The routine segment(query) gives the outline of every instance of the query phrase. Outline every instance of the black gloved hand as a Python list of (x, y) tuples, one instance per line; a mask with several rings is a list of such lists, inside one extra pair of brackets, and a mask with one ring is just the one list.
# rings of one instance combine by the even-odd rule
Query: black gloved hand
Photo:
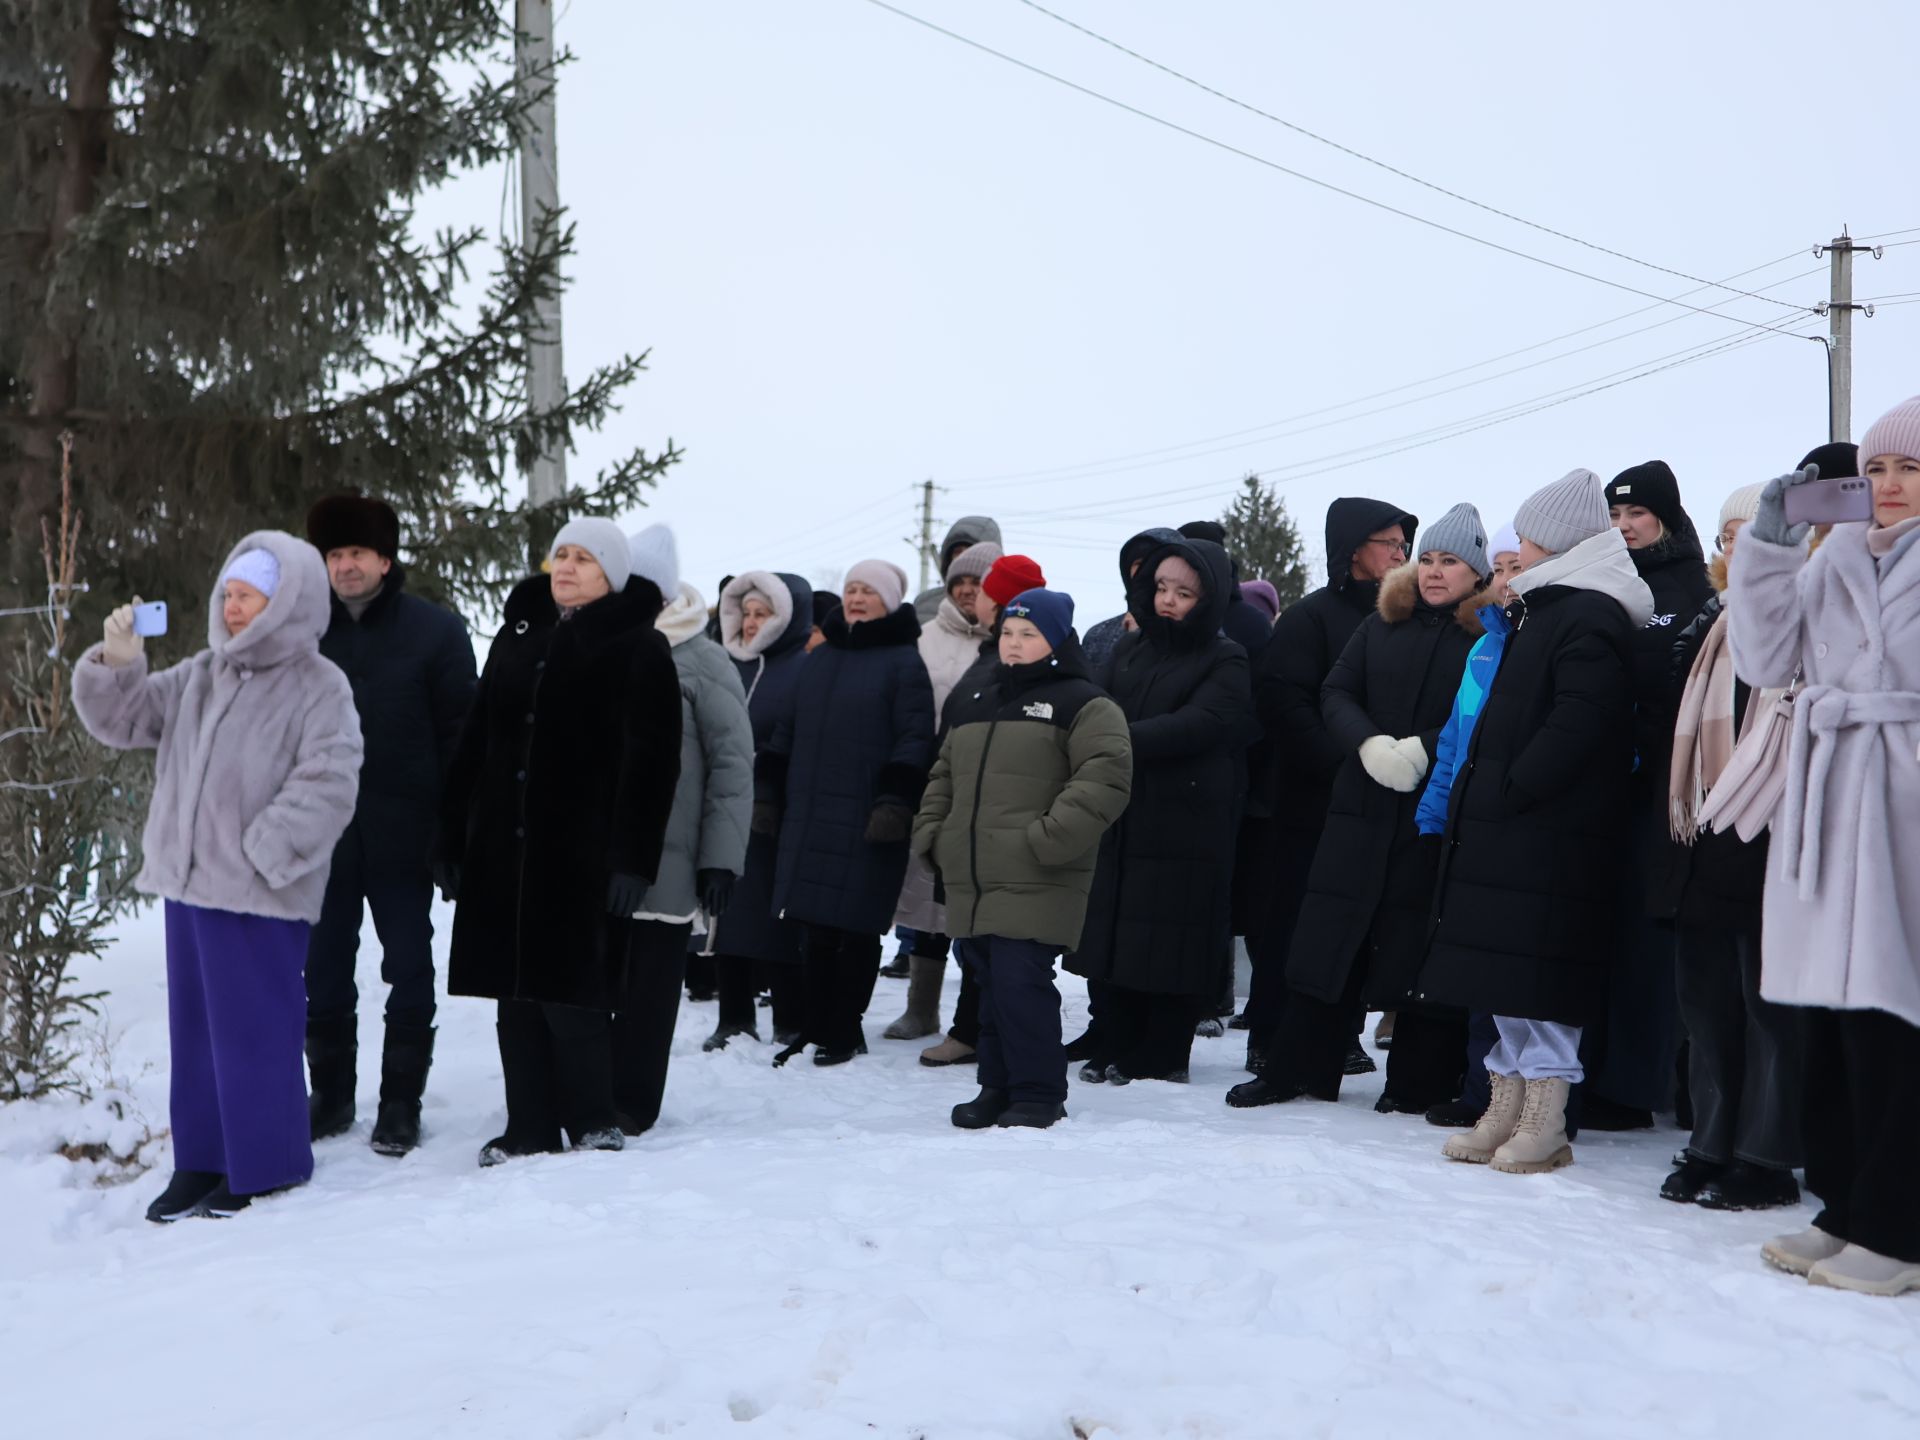
[(872, 844), (899, 844), (908, 841), (915, 812), (913, 808), (901, 801), (888, 797), (882, 797), (873, 805), (865, 831), (865, 839)]
[(625, 918), (629, 918), (642, 907), (652, 882), (646, 878), (627, 872), (614, 872), (609, 879), (606, 908), (609, 915)]
[(450, 903), (456, 900), (460, 886), (461, 868), (456, 862), (441, 860), (431, 862), (429, 869), (432, 882), (439, 891), (442, 899)]
[(730, 871), (722, 869), (700, 869), (696, 875), (697, 888), (700, 906), (710, 921), (719, 918), (729, 906), (736, 881), (735, 875)]
[(751, 833), (764, 836), (776, 836), (781, 828), (783, 813), (781, 805), (769, 800), (756, 800), (753, 805), (750, 825)]

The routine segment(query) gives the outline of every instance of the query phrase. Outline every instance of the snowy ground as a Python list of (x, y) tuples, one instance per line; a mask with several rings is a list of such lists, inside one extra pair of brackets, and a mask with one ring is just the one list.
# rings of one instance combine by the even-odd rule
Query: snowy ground
[[(711, 1006), (686, 1007), (663, 1124), (623, 1154), (536, 1159), (481, 1173), (474, 1154), (502, 1120), (488, 1005), (447, 1004), (421, 1152), (395, 1163), (366, 1148), (375, 1066), (363, 1064), (360, 1128), (320, 1147), (315, 1183), (233, 1220), (155, 1228), (140, 1218), (160, 1176), (103, 1188), (110, 1164), (51, 1153), (70, 1139), (128, 1149), (144, 1123), (165, 1127), (165, 1034), (158, 924), (139, 918), (102, 968), (113, 995), (103, 1073), (115, 1080), (122, 1119), (103, 1104), (0, 1109), (0, 1431), (23, 1436), (562, 1437), (681, 1435), (1016, 1437), (1594, 1436), (1911, 1437), (1920, 1433), (1920, 1304), (1813, 1290), (1762, 1265), (1759, 1240), (1808, 1216), (1717, 1216), (1655, 1198), (1676, 1133), (1582, 1141), (1577, 1166), (1554, 1176), (1510, 1177), (1440, 1159), (1441, 1131), (1371, 1111), (1377, 1076), (1354, 1083), (1344, 1102), (1229, 1111), (1241, 1040), (1198, 1041), (1192, 1086), (1074, 1087), (1070, 1121), (1048, 1132), (955, 1132), (946, 1107), (971, 1093), (970, 1076), (917, 1067), (918, 1044), (877, 1041), (873, 1056), (837, 1070), (769, 1069), (770, 1045), (703, 1056)], [(881, 981), (877, 1021), (897, 1013), (902, 987)], [(168, 1169), (164, 1140), (143, 1157)]]

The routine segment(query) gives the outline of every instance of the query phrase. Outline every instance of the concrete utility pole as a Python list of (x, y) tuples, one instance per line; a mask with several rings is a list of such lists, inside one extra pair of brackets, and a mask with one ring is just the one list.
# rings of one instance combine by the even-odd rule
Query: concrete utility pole
[(919, 572), (919, 591), (925, 591), (931, 584), (930, 571), (936, 556), (933, 534), (934, 521), (933, 510), (935, 487), (934, 481), (929, 478), (922, 483), (921, 509), (918, 550), (920, 559)]
[(1843, 225), (1841, 234), (1824, 247), (1815, 246), (1813, 254), (1830, 256), (1830, 297), (1826, 307), (1830, 324), (1829, 351), (1829, 441), (1844, 442), (1851, 441), (1852, 317), (1856, 309), (1872, 315), (1872, 307), (1853, 303), (1853, 258), (1856, 253), (1869, 252), (1879, 259), (1882, 249), (1853, 242)]
[[(534, 87), (527, 128), (520, 147), (520, 213), (523, 243), (530, 244), (547, 218), (559, 210), (552, 0), (515, 0), (516, 76), (521, 87)], [(562, 408), (566, 395), (562, 353), (561, 299), (557, 290), (538, 303), (529, 336), (528, 399), (532, 413), (542, 416)], [(552, 504), (566, 492), (565, 448), (557, 441), (544, 447), (534, 460), (527, 476), (529, 500), (536, 505)], [(538, 534), (531, 537), (536, 562), (545, 555), (546, 537)]]

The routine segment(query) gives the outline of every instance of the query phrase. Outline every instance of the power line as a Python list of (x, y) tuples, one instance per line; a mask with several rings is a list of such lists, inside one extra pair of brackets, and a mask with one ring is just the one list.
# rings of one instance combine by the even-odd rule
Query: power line
[[(1189, 450), (1194, 447), (1234, 439), (1325, 415), (1442, 381), (1608, 327), (1662, 308), (1661, 304), (1652, 304), (1441, 373), (1253, 426), (1165, 446), (1077, 463), (957, 480), (951, 484), (976, 489), (996, 489), (1044, 478), (1073, 478), (1075, 472)], [(1728, 276), (1728, 280), (1745, 278), (1805, 254), (1799, 249)], [(1768, 289), (1825, 272), (1825, 265), (1790, 276), (1761, 288)], [(1613, 338), (1621, 340), (1660, 326), (1648, 326)], [(1666, 325), (1691, 318), (1689, 313), (1660, 323)]]
[[(1207, 145), (1330, 192), (1470, 242), (1554, 270), (1660, 303), (1673, 304), (1722, 319), (1735, 319), (1717, 308), (1696, 306), (1573, 267), (1431, 219), (1318, 178), (1140, 108), (955, 32), (882, 0), (867, 0), (868, 4), (1035, 75)], [(1795, 332), (1760, 322), (1739, 321), (1750, 328), (1785, 335)]]
[[(1261, 478), (1304, 479), (1355, 463), (1367, 463), (1498, 425), (1769, 338), (1757, 332), (1707, 342), (1555, 391), (1424, 429), (1365, 445), (1252, 471)], [(1096, 503), (1028, 513), (1026, 517), (1040, 524), (1102, 518), (1117, 506), (1228, 493), (1241, 483), (1241, 475), (1229, 480), (1209, 481), (1173, 489), (1104, 498)], [(1817, 333), (1782, 332), (1795, 338), (1822, 339)], [(1017, 513), (1002, 518), (1016, 520), (1023, 517)]]
[[(1262, 434), (1207, 449), (1179, 448), (1186, 452), (1103, 470), (1086, 471), (1040, 483), (1064, 483), (1068, 480), (1097, 478), (1107, 475), (1130, 473), (1210, 457), (1281, 439), (1288, 439), (1388, 413), (1518, 375), (1692, 318), (1684, 314), (1500, 371), (1491, 372), (1449, 387), (1403, 398), (1368, 409), (1324, 419), (1275, 434)], [(1779, 283), (1804, 278), (1804, 273)], [(1327, 410), (1351, 408), (1344, 404)], [(1263, 431), (1274, 427), (1255, 427)]]
[(1602, 254), (1695, 283), (1703, 288), (1718, 288), (1746, 298), (1760, 299), (1788, 310), (1805, 310), (1788, 302), (1711, 281), (1610, 248), (1475, 199), (1421, 177), (1263, 109), (1126, 46), (1032, 0), (1018, 0), (1028, 8), (1152, 68), (1245, 111), (1428, 190), (1500, 218)]

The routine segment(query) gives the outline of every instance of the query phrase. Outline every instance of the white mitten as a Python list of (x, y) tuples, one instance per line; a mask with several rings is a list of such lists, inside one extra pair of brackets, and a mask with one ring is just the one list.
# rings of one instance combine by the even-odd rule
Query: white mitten
[(119, 606), (110, 613), (103, 625), (103, 644), (100, 658), (109, 666), (119, 667), (131, 664), (143, 654), (144, 640), (133, 631), (133, 607), (140, 602), (136, 596), (133, 602)]
[(1402, 738), (1395, 743), (1395, 750), (1409, 762), (1414, 768), (1417, 783), (1424, 778), (1429, 768), (1429, 759), (1424, 745), (1418, 736)]
[(1386, 735), (1375, 735), (1361, 743), (1358, 754), (1369, 776), (1384, 787), (1403, 793), (1410, 792), (1419, 784), (1423, 770), (1416, 770), (1399, 748), (1399, 742)]

